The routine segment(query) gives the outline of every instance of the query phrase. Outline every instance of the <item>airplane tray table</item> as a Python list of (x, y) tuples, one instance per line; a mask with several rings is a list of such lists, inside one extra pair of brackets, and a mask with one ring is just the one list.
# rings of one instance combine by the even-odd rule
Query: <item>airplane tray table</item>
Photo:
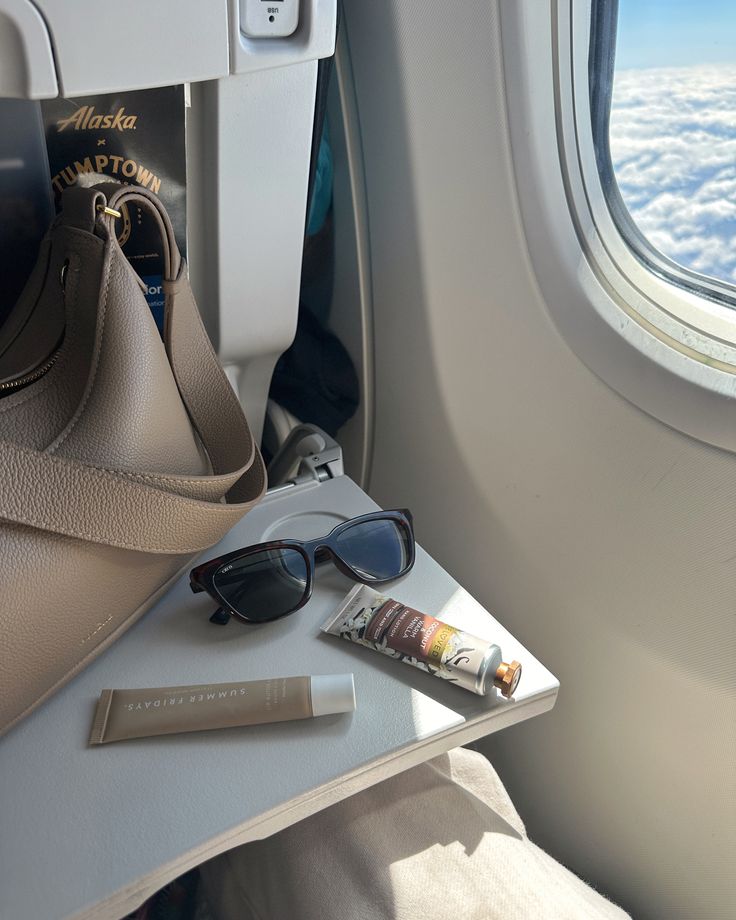
[[(297, 613), (270, 624), (216, 626), (207, 621), (215, 605), (206, 594), (191, 594), (186, 576), (106, 653), (0, 741), (0, 919), (39, 920), (62, 918), (120, 918), (177, 875), (242, 842), (265, 837), (358, 791), (450, 749), (553, 708), (558, 680), (419, 547), (415, 567), (406, 577), (384, 587), (387, 594), (499, 644), (507, 661), (517, 659), (523, 663), (523, 676), (513, 701), (494, 693), (485, 699), (365, 648), (319, 632), (319, 627), (352, 585), (331, 566), (319, 567), (312, 600)], [(96, 702), (103, 688), (148, 687), (247, 680), (279, 676), (354, 672), (358, 710), (352, 714), (242, 728), (137, 740), (90, 748), (87, 743)], [(304, 539), (325, 534), (338, 522), (377, 507), (347, 476), (293, 487), (268, 495), (207, 558), (262, 540), (288, 536)]]

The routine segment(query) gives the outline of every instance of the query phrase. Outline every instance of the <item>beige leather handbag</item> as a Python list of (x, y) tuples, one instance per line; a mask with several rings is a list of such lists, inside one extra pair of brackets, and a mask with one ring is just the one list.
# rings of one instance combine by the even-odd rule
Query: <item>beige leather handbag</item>
[[(149, 608), (198, 553), (214, 544), (261, 498), (266, 486), (264, 468), (240, 405), (219, 364), (200, 319), (168, 217), (159, 200), (145, 189), (106, 184), (88, 188), (71, 188), (63, 194), (62, 211), (41, 246), (38, 262), (15, 310), (0, 332), (0, 734), (8, 729), (86, 665)], [(165, 335), (162, 341), (143, 294), (142, 283), (119, 248), (114, 225), (125, 204), (142, 209), (160, 227), (165, 253)]]

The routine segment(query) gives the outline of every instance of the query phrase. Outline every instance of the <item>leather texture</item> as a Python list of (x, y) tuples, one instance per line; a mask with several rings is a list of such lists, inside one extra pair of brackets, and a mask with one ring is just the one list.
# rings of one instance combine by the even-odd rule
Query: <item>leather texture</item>
[[(198, 553), (213, 545), (262, 497), (266, 486), (265, 469), (238, 400), (222, 370), (202, 324), (168, 216), (156, 196), (142, 188), (106, 184), (90, 188), (70, 188), (62, 196), (62, 212), (43, 243), (39, 260), (22, 296), (22, 315), (65, 313), (65, 333), (56, 360), (43, 376), (0, 400), (0, 575), (3, 585), (0, 619), (3, 637), (0, 665), (0, 733), (5, 732), (113, 641), (152, 604)], [(162, 341), (143, 295), (141, 282), (120, 250), (115, 234), (115, 217), (103, 211), (126, 206), (143, 208), (159, 225), (165, 256), (165, 335)]]

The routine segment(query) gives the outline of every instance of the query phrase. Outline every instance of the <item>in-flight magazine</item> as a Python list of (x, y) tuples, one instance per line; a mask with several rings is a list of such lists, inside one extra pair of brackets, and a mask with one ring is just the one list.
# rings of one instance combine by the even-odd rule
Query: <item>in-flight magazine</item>
[[(52, 187), (57, 205), (63, 189), (74, 183), (81, 173), (100, 173), (122, 183), (142, 185), (160, 197), (171, 218), (182, 255), (186, 256), (186, 180), (185, 101), (184, 87), (180, 85), (146, 90), (49, 100), (41, 103)], [(119, 221), (118, 238), (127, 257), (148, 288), (147, 299), (158, 324), (162, 329), (164, 299), (162, 294), (163, 260), (159, 234), (153, 222), (138, 209), (126, 206)]]

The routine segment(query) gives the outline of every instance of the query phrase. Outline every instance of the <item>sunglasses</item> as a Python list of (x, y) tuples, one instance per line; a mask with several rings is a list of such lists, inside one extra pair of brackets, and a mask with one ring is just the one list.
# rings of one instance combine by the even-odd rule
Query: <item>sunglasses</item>
[(327, 535), (310, 541), (282, 540), (256, 544), (208, 561), (190, 570), (190, 587), (194, 593), (205, 591), (220, 605), (210, 621), (224, 625), (234, 616), (244, 623), (261, 623), (279, 619), (303, 607), (311, 597), (317, 564), (332, 561), (339, 571), (352, 580), (367, 584), (381, 584), (409, 573), (415, 561), (415, 546), (411, 512), (406, 509), (377, 512), (354, 518), (338, 525)]

